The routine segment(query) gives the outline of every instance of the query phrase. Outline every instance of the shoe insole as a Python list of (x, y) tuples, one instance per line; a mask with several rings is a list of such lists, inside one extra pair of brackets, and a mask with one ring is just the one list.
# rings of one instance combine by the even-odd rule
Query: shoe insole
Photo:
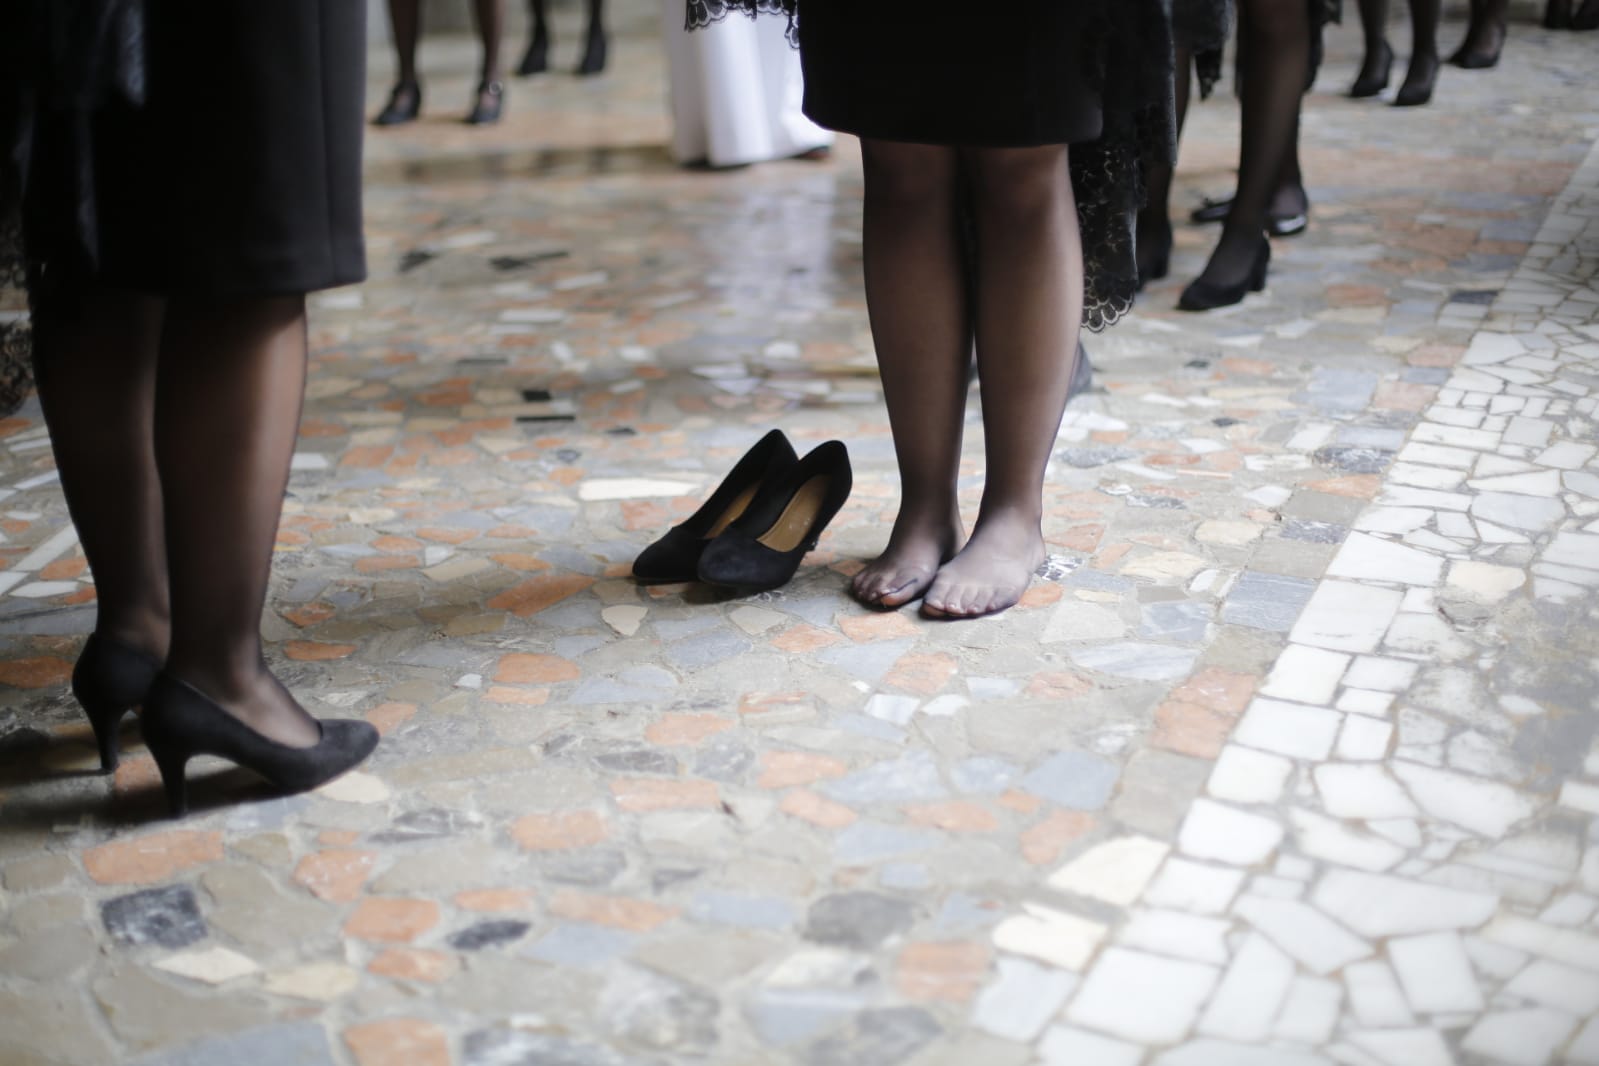
[(707, 532), (703, 537), (708, 540), (719, 535), (747, 509), (757, 492), (759, 485), (753, 485), (740, 494), (728, 507)]
[(819, 475), (808, 480), (793, 497), (775, 523), (757, 539), (763, 545), (776, 551), (785, 553), (793, 551), (804, 542), (827, 495), (831, 478), (825, 475)]

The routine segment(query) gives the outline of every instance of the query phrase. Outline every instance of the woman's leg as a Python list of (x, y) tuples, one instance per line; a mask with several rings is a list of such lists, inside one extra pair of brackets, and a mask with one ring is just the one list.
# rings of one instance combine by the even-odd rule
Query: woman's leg
[(220, 299), (176, 298), (170, 301), (162, 340), (155, 409), (155, 454), (163, 487), (168, 570), (172, 603), (172, 636), (167, 668), (259, 732), (286, 745), (310, 746), (320, 738), (319, 726), (268, 672), (262, 654), (260, 627), (276, 533), (297, 433), (307, 367), (307, 344), (303, 296)]
[(387, 0), (397, 57), (397, 86), (412, 86), (418, 83), (416, 64), (418, 45), (421, 27), (421, 0)]
[(1037, 148), (967, 150), (961, 156), (972, 177), (977, 234), (976, 346), (985, 437), (986, 477), (979, 513), (970, 540), (954, 559), (942, 567), (924, 599), (924, 612), (935, 616), (968, 617), (1000, 611), (1018, 602), (1046, 555), (1041, 530), (1043, 479), (1068, 398), (1083, 307), (1082, 249), (1064, 145)]
[(956, 497), (963, 423), (972, 354), (972, 326), (957, 228), (957, 154), (952, 148), (867, 140), (862, 143), (865, 178), (864, 248), (867, 303), (901, 479), (901, 504), (886, 551), (852, 579), (852, 592), (868, 603), (894, 608), (920, 597), (941, 565), (959, 549), (962, 533)]
[(158, 298), (105, 289), (91, 289), (72, 307), (36, 317), (34, 334), (36, 381), (64, 494), (95, 583), (97, 599), (96, 631), (161, 660), (167, 653), (170, 613), (160, 485), (154, 447), (157, 366), (163, 306)]
[(528, 76), (548, 71), (548, 53), (550, 40), (547, 7), (547, 0), (530, 0), (530, 10), (532, 22), (528, 46), (517, 68), (517, 75)]
[(499, 92), (497, 88), (503, 77), (500, 62), (501, 43), (505, 18), (505, 0), (474, 0), (474, 17), (482, 48), (478, 107), (497, 105)]
[(575, 72), (580, 75), (591, 75), (601, 72), (605, 67), (607, 62), (608, 42), (604, 27), (604, 0), (588, 0), (587, 9), (587, 27), (584, 53)]
[[(1172, 243), (1169, 200), (1175, 166), (1168, 163), (1149, 165), (1146, 177), (1147, 198), (1145, 206), (1139, 213), (1136, 232), (1137, 241), (1136, 252), (1140, 283), (1166, 276)], [(1179, 139), (1185, 122), (1191, 90), (1192, 72), (1192, 48), (1184, 42), (1178, 42), (1175, 49), (1175, 116), (1176, 132)]]
[(1496, 65), (1505, 40), (1508, 0), (1471, 0), (1471, 17), (1466, 37), (1449, 61), (1455, 65), (1470, 69), (1484, 69)]
[(1351, 96), (1359, 98), (1377, 95), (1389, 82), (1393, 54), (1385, 36), (1389, 0), (1359, 0), (1358, 8), (1363, 31), (1364, 53), (1362, 65), (1350, 92)]
[(1437, 34), (1441, 5), (1440, 0), (1410, 0), (1412, 31), (1412, 47), (1406, 77), (1395, 102), (1403, 104), (1423, 103), (1430, 99), (1435, 84), (1440, 62), (1437, 45)]

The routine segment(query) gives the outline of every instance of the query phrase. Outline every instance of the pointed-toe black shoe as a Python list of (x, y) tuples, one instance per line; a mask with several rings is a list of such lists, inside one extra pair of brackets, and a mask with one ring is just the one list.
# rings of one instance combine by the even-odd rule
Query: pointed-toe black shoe
[(772, 430), (746, 452), (719, 486), (694, 514), (643, 550), (633, 564), (633, 576), (645, 582), (676, 582), (696, 580), (701, 554), (709, 543), (745, 512), (764, 486), (778, 481), (794, 467), (798, 459), (793, 447), (781, 430)]
[(782, 479), (765, 487), (746, 512), (708, 545), (699, 560), (698, 577), (705, 583), (748, 593), (781, 587), (792, 579), (806, 553), (815, 548), (822, 532), (844, 504), (852, 489), (852, 475), (847, 451), (842, 441), (828, 441), (807, 454)]
[(1201, 278), (1191, 283), (1182, 293), (1177, 308), (1186, 311), (1204, 311), (1240, 303), (1248, 293), (1264, 290), (1270, 258), (1270, 243), (1262, 236), (1255, 259), (1245, 277), (1237, 283), (1227, 284), (1213, 284)]

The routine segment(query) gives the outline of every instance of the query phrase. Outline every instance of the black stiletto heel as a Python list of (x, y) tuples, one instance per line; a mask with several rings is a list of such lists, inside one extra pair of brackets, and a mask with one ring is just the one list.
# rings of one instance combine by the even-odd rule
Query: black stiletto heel
[(395, 85), (385, 106), (373, 121), (374, 125), (382, 127), (404, 124), (414, 121), (420, 113), (422, 102), (422, 91), (419, 82), (400, 82)]
[(287, 746), (257, 733), (189, 684), (163, 673), (157, 677), (145, 701), (141, 722), (145, 742), (157, 765), (173, 817), (180, 817), (188, 811), (185, 769), (188, 760), (197, 755), (218, 755), (258, 774), (286, 793), (304, 792), (317, 787), (357, 766), (375, 749), (379, 738), (376, 729), (367, 722), (347, 719), (318, 721), (321, 735), (317, 744), (304, 748)]
[(161, 669), (161, 663), (152, 656), (112, 638), (95, 633), (90, 636), (75, 666), (72, 677), (72, 690), (90, 723), (95, 736), (103, 772), (113, 772), (119, 764), (119, 727), (122, 719), (145, 701), (148, 691)]
[(699, 561), (698, 576), (703, 582), (744, 592), (761, 591), (779, 587), (791, 580), (807, 552), (816, 548), (820, 535), (847, 500), (852, 487), (852, 474), (846, 448), (840, 441), (828, 441), (810, 452), (780, 480), (764, 487), (747, 511), (707, 546)]
[(1270, 243), (1262, 237), (1254, 260), (1246, 276), (1239, 282), (1231, 284), (1216, 284), (1197, 279), (1186, 288), (1179, 299), (1178, 309), (1188, 311), (1203, 311), (1239, 303), (1247, 293), (1264, 290), (1270, 258)]
[[(497, 123), (502, 115), (504, 103), (504, 86), (499, 80), (479, 84), (476, 98), (472, 109), (463, 121), (470, 125), (485, 125)], [(483, 100), (485, 94), (492, 101), (486, 104)]]
[(695, 513), (642, 551), (633, 564), (633, 575), (642, 581), (655, 582), (691, 581), (696, 579), (701, 556), (710, 543), (749, 508), (763, 486), (779, 479), (790, 471), (798, 461), (792, 445), (780, 430), (772, 430), (747, 451), (713, 493)]
[(1378, 66), (1378, 72), (1368, 77), (1363, 69), (1349, 91), (1349, 96), (1353, 98), (1367, 98), (1379, 95), (1390, 84), (1394, 56), (1393, 49), (1383, 40), (1380, 53), (1381, 59)]

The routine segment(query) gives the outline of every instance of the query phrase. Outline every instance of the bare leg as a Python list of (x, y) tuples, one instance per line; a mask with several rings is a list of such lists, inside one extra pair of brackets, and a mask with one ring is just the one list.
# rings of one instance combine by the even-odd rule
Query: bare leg
[(154, 448), (157, 362), (163, 306), (158, 298), (97, 288), (86, 293), (76, 307), (35, 318), (36, 380), (65, 497), (95, 582), (98, 613), (96, 631), (163, 661), (167, 654), (170, 614), (161, 493)]
[(168, 569), (172, 593), (172, 639), (167, 668), (265, 736), (289, 745), (308, 746), (320, 739), (319, 727), (268, 672), (262, 656), (260, 626), (277, 526), (296, 438), (306, 372), (304, 298), (296, 296), (223, 300), (174, 299), (170, 302), (162, 344), (155, 411), (155, 452), (164, 493)]
[(1358, 7), (1364, 36), (1364, 56), (1360, 70), (1349, 94), (1356, 98), (1375, 96), (1388, 85), (1394, 53), (1384, 37), (1388, 13), (1388, 0), (1359, 0)]
[(584, 54), (576, 70), (577, 75), (590, 75), (600, 73), (605, 67), (607, 62), (608, 42), (604, 26), (603, 14), (604, 0), (588, 0), (587, 9), (587, 28)]
[[(1146, 176), (1147, 198), (1137, 220), (1137, 260), (1140, 283), (1166, 276), (1172, 242), (1169, 200), (1174, 168), (1172, 164), (1158, 164), (1148, 168)], [(1175, 52), (1175, 117), (1177, 134), (1180, 139), (1186, 117), (1191, 89), (1192, 50), (1186, 43), (1178, 42)]]
[(532, 20), (531, 36), (525, 53), (517, 69), (518, 76), (529, 76), (547, 71), (550, 40), (547, 6), (547, 0), (530, 0), (530, 9)]
[(986, 454), (986, 478), (979, 514), (970, 540), (954, 559), (942, 567), (925, 597), (922, 611), (934, 617), (972, 617), (1006, 609), (1019, 601), (1046, 555), (1041, 529), (1043, 479), (1068, 398), (1083, 307), (1082, 251), (1065, 145), (1036, 148), (965, 150), (961, 154), (973, 177), (978, 252), (976, 335)]
[(933, 580), (939, 566), (956, 553), (963, 535), (956, 497), (962, 431), (972, 353), (972, 326), (962, 268), (957, 225), (957, 154), (952, 148), (863, 140), (865, 178), (865, 274), (870, 322), (890, 418), (901, 481), (902, 502), (885, 552), (852, 579), (852, 592), (874, 606), (897, 607), (918, 598)]

